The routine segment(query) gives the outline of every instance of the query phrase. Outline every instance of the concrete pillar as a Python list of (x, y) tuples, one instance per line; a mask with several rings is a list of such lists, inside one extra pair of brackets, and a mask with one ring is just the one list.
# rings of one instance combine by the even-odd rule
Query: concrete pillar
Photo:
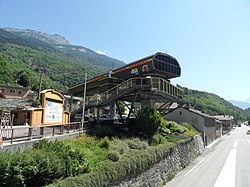
[(72, 112), (73, 99), (73, 95), (71, 93), (70, 98), (70, 102), (69, 111)]
[(110, 114), (111, 118), (114, 118), (116, 114), (116, 107), (115, 102), (111, 102), (109, 106), (110, 106)]
[(100, 116), (100, 108), (97, 108), (97, 124), (99, 124)]

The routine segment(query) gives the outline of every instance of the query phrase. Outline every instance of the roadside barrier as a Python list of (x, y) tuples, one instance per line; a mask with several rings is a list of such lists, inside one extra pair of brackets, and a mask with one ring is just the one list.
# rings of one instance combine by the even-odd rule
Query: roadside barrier
[(81, 122), (71, 122), (73, 123), (63, 124), (48, 125), (38, 126), (15, 126), (3, 128), (0, 129), (0, 147), (3, 148), (3, 142), (12, 143), (15, 141), (27, 140), (28, 141), (32, 139), (39, 139), (44, 137), (51, 136), (74, 133), (78, 131), (79, 132), (93, 128), (87, 123), (85, 123), (82, 127)]

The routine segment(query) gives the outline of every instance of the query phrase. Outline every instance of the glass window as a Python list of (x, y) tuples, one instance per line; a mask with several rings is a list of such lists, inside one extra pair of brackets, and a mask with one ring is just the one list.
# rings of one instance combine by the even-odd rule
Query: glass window
[(13, 89), (10, 90), (11, 93), (15, 93), (17, 91)]

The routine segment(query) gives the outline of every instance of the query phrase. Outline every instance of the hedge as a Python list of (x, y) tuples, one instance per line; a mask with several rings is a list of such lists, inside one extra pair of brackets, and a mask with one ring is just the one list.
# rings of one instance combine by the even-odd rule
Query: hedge
[(74, 186), (91, 187), (108, 186), (114, 182), (121, 180), (126, 176), (138, 174), (149, 168), (153, 165), (159, 162), (169, 154), (170, 150), (174, 148), (176, 144), (172, 143), (167, 143), (165, 144), (161, 144), (157, 146), (152, 146), (146, 149), (140, 150), (134, 149), (136, 150), (131, 150), (125, 153), (117, 162), (107, 161), (103, 162), (98, 171), (80, 175), (75, 177), (69, 177), (65, 179), (58, 181), (50, 186)]

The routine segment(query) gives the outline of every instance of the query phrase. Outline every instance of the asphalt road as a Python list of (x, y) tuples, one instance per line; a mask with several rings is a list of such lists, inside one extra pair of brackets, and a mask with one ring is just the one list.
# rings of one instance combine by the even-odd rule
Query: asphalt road
[(232, 131), (230, 135), (226, 135), (224, 136), (212, 146), (210, 148), (206, 148), (203, 154), (199, 157), (191, 164), (182, 171), (176, 175), (174, 179), (166, 184), (164, 187), (250, 187), (250, 136), (245, 134), (250, 128), (242, 124), (242, 127), (237, 127)]

